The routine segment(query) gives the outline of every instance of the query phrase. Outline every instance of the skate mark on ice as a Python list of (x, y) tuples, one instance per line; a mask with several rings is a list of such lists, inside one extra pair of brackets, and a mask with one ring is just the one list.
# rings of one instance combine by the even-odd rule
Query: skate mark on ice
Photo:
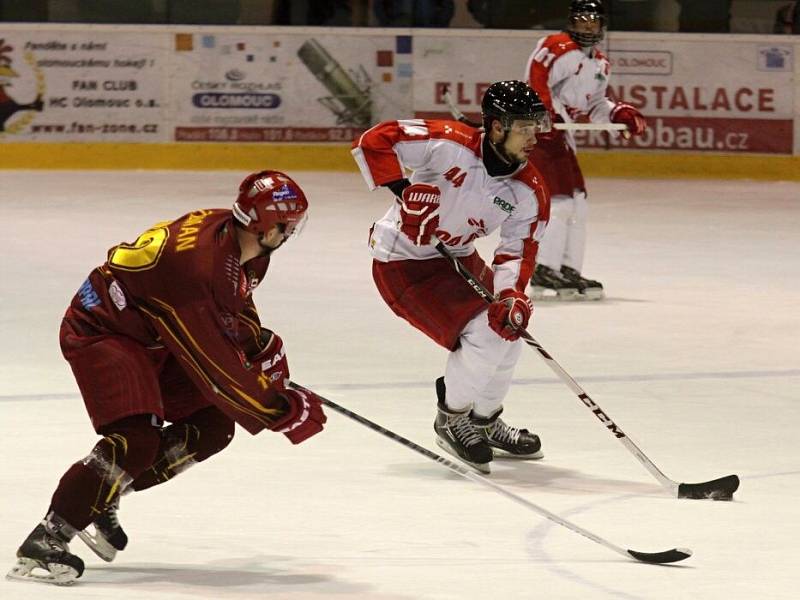
[[(600, 593), (612, 599), (633, 600), (648, 600), (648, 596), (642, 596), (630, 593), (616, 587), (612, 587), (592, 580), (567, 567), (565, 563), (609, 563), (610, 559), (582, 559), (558, 559), (550, 556), (545, 546), (547, 537), (550, 531), (557, 530), (553, 522), (546, 520), (529, 531), (527, 535), (528, 543), (527, 553), (545, 567), (551, 573), (572, 583), (590, 589), (591, 593), (586, 597), (598, 598)], [(560, 516), (571, 519), (575, 516), (593, 510), (606, 504), (616, 504), (635, 497), (632, 493), (588, 502), (564, 511), (559, 511)], [(659, 567), (684, 569), (693, 567), (689, 565), (658, 565)], [(626, 563), (635, 568), (640, 568), (643, 563)], [(624, 558), (614, 562), (625, 562)]]

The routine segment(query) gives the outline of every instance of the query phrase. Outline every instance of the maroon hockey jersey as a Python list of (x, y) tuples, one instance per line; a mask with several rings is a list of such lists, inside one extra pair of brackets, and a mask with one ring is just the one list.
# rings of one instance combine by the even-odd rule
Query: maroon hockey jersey
[(269, 257), (259, 257), (239, 265), (240, 248), (234, 235), (231, 210), (205, 209), (189, 213), (171, 222), (158, 223), (138, 237), (133, 243), (122, 243), (110, 249), (106, 263), (92, 272), (73, 300), (66, 317), (88, 335), (109, 333), (127, 336), (148, 348), (166, 348), (176, 357), (186, 373), (206, 398), (252, 434), (270, 426), (285, 414), (287, 408), (271, 381), (248, 359), (260, 351), (260, 321), (250, 294), (267, 272)]

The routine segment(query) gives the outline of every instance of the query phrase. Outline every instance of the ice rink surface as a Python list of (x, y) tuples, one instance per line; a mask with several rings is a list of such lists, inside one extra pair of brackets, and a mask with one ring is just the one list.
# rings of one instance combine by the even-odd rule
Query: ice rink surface
[[(540, 433), (546, 458), (538, 462), (495, 461), (491, 480), (621, 546), (649, 552), (689, 546), (695, 555), (677, 566), (649, 566), (622, 557), (330, 411), (326, 431), (297, 447), (269, 431), (252, 438), (241, 428), (227, 450), (160, 487), (124, 497), (120, 517), (132, 542), (113, 564), (102, 563), (77, 540), (71, 546), (88, 564), (84, 575), (72, 589), (0, 580), (1, 599), (359, 598), (380, 600), (481, 598), (748, 599), (796, 599), (800, 585), (800, 464), (797, 447), (800, 418), (800, 184), (780, 182), (589, 180), (591, 213), (585, 274), (604, 282), (609, 298), (600, 303), (537, 303), (532, 330), (539, 341), (670, 478), (691, 483), (737, 472), (743, 481), (733, 503), (668, 498), (653, 478), (552, 373), (532, 349), (523, 351), (503, 417)], [(229, 207), (243, 172), (24, 172), (0, 171), (0, 221), (3, 225), (0, 289), (0, 515), (0, 570), (11, 568), (16, 548), (43, 515), (57, 481), (69, 464), (85, 456), (96, 441), (69, 369), (58, 348), (58, 325), (70, 298), (112, 244), (133, 239), (152, 224), (197, 208)], [(263, 322), (285, 338), (293, 379), (433, 451), (434, 379), (442, 373), (447, 353), (390, 313), (372, 286), (366, 231), (392, 200), (385, 189), (369, 194), (358, 174), (299, 173), (293, 173), (311, 200), (310, 220), (303, 234), (276, 253), (267, 277), (255, 294)], [(486, 258), (494, 245), (491, 238), (478, 246)]]

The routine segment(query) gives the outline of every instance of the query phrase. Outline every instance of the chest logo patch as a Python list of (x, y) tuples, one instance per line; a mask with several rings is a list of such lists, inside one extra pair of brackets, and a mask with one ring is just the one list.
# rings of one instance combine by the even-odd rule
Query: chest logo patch
[(108, 292), (111, 299), (116, 308), (120, 311), (124, 310), (127, 305), (126, 297), (119, 284), (115, 279), (108, 287)]
[(493, 204), (498, 206), (502, 210), (510, 215), (514, 211), (515, 207), (510, 203), (497, 196), (494, 196)]

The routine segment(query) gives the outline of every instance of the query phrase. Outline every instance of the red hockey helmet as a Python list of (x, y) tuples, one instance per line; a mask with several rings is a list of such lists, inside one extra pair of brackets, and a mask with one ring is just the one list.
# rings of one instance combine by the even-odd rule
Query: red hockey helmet
[(239, 193), (232, 210), (234, 218), (249, 232), (267, 234), (276, 223), (286, 225), (285, 233), (287, 237), (300, 228), (305, 219), (308, 203), (303, 191), (295, 181), (282, 172), (267, 170), (249, 175), (240, 184)]

